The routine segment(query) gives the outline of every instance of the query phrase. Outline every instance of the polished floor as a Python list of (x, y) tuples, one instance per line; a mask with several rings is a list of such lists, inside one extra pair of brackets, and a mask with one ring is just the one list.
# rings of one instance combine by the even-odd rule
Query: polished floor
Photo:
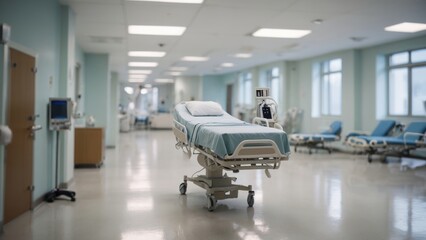
[(292, 154), (290, 161), (283, 163), (280, 169), (271, 171), (272, 178), (267, 178), (263, 171), (248, 171), (227, 175), (237, 176), (239, 184), (252, 184), (256, 192), (254, 208), (247, 208), (246, 193), (242, 192), (237, 199), (219, 201), (215, 212), (207, 212), (205, 191), (189, 182), (187, 196), (180, 196), (178, 188), (184, 175), (191, 175), (200, 169), (195, 158), (188, 159), (174, 147), (175, 141), (171, 131), (137, 131), (120, 135), (120, 143), (116, 149), (106, 151), (105, 164), (99, 169), (76, 169), (74, 182), (71, 187), (77, 192), (77, 202), (71, 202), (65, 200), (42, 204), (38, 208), (19, 217), (5, 226), (1, 240), (60, 240), (64, 239), (95, 240), (220, 239), (245, 239), (249, 240), (266, 239), (300, 240), (323, 239), (349, 240), (414, 239), (426, 239), (426, 168), (402, 171), (398, 164), (367, 163), (365, 156), (336, 153), (331, 154), (321, 153), (310, 155), (302, 153)]

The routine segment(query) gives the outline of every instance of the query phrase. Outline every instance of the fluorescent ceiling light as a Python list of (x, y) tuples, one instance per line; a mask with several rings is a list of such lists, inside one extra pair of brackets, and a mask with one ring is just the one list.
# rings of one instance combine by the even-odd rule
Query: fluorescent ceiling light
[(222, 63), (221, 66), (224, 67), (232, 67), (235, 65), (232, 63)]
[(175, 71), (185, 71), (189, 68), (185, 67), (171, 67), (170, 70)]
[(129, 34), (151, 35), (175, 36), (179, 36), (183, 34), (186, 29), (186, 27), (176, 26), (158, 26), (138, 25), (130, 25), (129, 24), (128, 29)]
[(180, 72), (169, 72), (166, 74), (173, 76), (179, 76), (183, 74)]
[(398, 24), (386, 27), (385, 28), (386, 31), (397, 32), (401, 32), (412, 33), (421, 31), (426, 30), (426, 24), (422, 23), (403, 22), (403, 23)]
[(128, 0), (131, 1), (138, 1), (153, 2), (157, 2), (174, 3), (184, 3), (195, 4), (199, 4), (203, 3), (203, 0)]
[(167, 54), (165, 52), (157, 51), (129, 51), (128, 54), (128, 56), (133, 57), (163, 57)]
[(195, 62), (206, 61), (210, 58), (207, 57), (193, 56), (186, 56), (184, 57), (180, 60), (187, 61), (193, 61)]
[(158, 63), (156, 62), (130, 62), (129, 61), (128, 66), (133, 67), (154, 67), (158, 66)]
[(145, 79), (128, 79), (128, 82), (135, 83), (141, 83), (145, 81)]
[(262, 28), (253, 33), (253, 36), (258, 37), (262, 37), (281, 38), (300, 38), (312, 32), (309, 30), (305, 30), (285, 29), (276, 29), (266, 28)]
[(143, 79), (147, 77), (147, 75), (141, 74), (131, 74), (130, 73), (129, 78), (134, 79), (141, 79), (142, 78)]
[(252, 54), (250, 53), (238, 53), (234, 55), (234, 57), (239, 58), (248, 58), (252, 57)]
[(155, 82), (158, 83), (172, 83), (175, 81), (172, 79), (156, 79)]
[(131, 74), (151, 74), (152, 72), (152, 70), (144, 70), (132, 69), (131, 71), (130, 69), (128, 73)]
[(150, 84), (145, 84), (144, 87), (147, 88), (152, 88), (152, 85)]
[(130, 95), (134, 93), (134, 89), (131, 87), (125, 87), (124, 90), (126, 93)]

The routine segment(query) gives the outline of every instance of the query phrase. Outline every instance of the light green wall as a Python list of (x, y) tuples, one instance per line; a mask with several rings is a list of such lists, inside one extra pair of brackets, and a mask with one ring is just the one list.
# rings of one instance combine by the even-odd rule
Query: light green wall
[(95, 125), (98, 127), (103, 127), (107, 132), (108, 121), (108, 117), (109, 101), (108, 97), (110, 93), (110, 88), (109, 59), (107, 54), (99, 54), (85, 53), (85, 108), (86, 116), (93, 116), (95, 119)]
[(227, 87), (222, 76), (218, 75), (211, 75), (207, 76), (204, 76), (202, 80), (202, 84), (203, 92), (202, 100), (207, 101), (213, 101), (217, 102), (221, 105), (223, 109), (226, 109), (226, 91), (227, 91), (226, 87)]
[(116, 72), (112, 72), (111, 75), (110, 85), (109, 103), (109, 107), (108, 107), (110, 110), (108, 114), (109, 114), (109, 127), (106, 132), (107, 136), (106, 138), (108, 142), (106, 142), (108, 148), (109, 147), (114, 147), (117, 145), (118, 139), (119, 128), (118, 123), (118, 98), (119, 84), (118, 73)]
[[(48, 98), (57, 95), (58, 91), (59, 63), (60, 23), (60, 7), (57, 0), (44, 0), (40, 1), (20, 0), (12, 1), (0, 1), (0, 22), (9, 24), (11, 27), (11, 39), (13, 46), (26, 50), (36, 55), (36, 65), (38, 70), (36, 76), (35, 113), (40, 115), (36, 122), (42, 125), (43, 129), (37, 132), (34, 144), (34, 169), (33, 180), (35, 188), (33, 195), (33, 201), (40, 199), (44, 194), (50, 190), (53, 182), (52, 180), (53, 140), (52, 134), (47, 128), (47, 108)], [(2, 221), (3, 215), (3, 198), (0, 198), (0, 221)], [(0, 169), (3, 169), (4, 159), (0, 155)], [(1, 111), (0, 115), (4, 117), (5, 115), (4, 109), (0, 109)], [(0, 60), (0, 65), (8, 64), (4, 60)], [(3, 185), (3, 177), (0, 181), (0, 186)], [(5, 104), (5, 100), (3, 96), (1, 103)], [(0, 89), (2, 93), (5, 89)]]
[(203, 94), (202, 85), (202, 78), (200, 77), (180, 77), (176, 79), (175, 84), (175, 103), (178, 103), (183, 101), (187, 101), (192, 99), (197, 100), (201, 100), (204, 93)]
[(81, 96), (80, 99), (76, 99), (75, 101), (77, 102), (76, 113), (79, 113), (80, 115), (84, 115), (85, 111), (85, 105), (84, 107), (85, 97), (85, 68), (84, 53), (81, 48), (77, 45), (76, 44), (75, 53), (75, 58), (76, 64), (80, 64), (80, 74), (79, 72), (80, 82), (78, 92)]

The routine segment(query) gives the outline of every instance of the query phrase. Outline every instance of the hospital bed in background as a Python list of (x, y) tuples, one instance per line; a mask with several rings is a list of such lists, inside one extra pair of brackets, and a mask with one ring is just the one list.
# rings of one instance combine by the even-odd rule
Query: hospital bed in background
[(254, 203), (254, 192), (251, 185), (247, 186), (232, 184), (236, 177), (228, 177), (224, 170), (237, 173), (241, 170), (249, 170), (264, 169), (268, 177), (270, 177), (269, 169), (279, 169), (281, 161), (288, 160), (290, 152), (287, 135), (284, 131), (276, 129), (247, 123), (235, 118), (223, 111), (219, 104), (212, 102), (191, 101), (184, 103), (177, 104), (174, 113), (174, 122), (173, 131), (177, 141), (176, 147), (183, 150), (190, 157), (192, 153), (198, 154), (197, 161), (205, 170), (205, 174), (194, 177), (184, 176), (184, 181), (179, 185), (179, 190), (182, 195), (186, 194), (188, 181), (192, 182), (206, 190), (208, 211), (212, 211), (216, 208), (218, 200), (238, 197), (238, 191), (248, 191), (247, 203), (250, 208)]
[(173, 123), (173, 117), (171, 113), (157, 113), (155, 114), (151, 114), (149, 117), (149, 125), (150, 129), (172, 129)]
[(396, 121), (392, 120), (381, 120), (376, 127), (371, 133), (372, 134), (368, 134), (364, 132), (351, 132), (347, 134), (345, 139), (345, 143), (348, 144), (348, 140), (352, 137), (365, 136), (380, 137), (389, 136), (392, 131), (395, 127), (396, 125)]
[(331, 154), (331, 148), (326, 146), (326, 143), (334, 142), (340, 140), (340, 136), (342, 131), (342, 125), (341, 121), (335, 121), (330, 125), (329, 129), (318, 134), (290, 134), (290, 140), (294, 147), (296, 153), (298, 147), (307, 147), (310, 155), (312, 153), (312, 149), (319, 149), (326, 150)]
[(365, 136), (357, 136), (351, 137), (347, 140), (349, 146), (356, 148), (365, 150), (368, 154), (368, 162), (372, 163), (372, 155), (378, 154), (382, 154), (387, 156), (391, 155), (402, 156), (410, 156), (410, 151), (414, 150), (418, 148), (422, 148), (426, 147), (426, 122), (412, 122), (405, 128), (403, 133), (397, 137), (387, 137)]

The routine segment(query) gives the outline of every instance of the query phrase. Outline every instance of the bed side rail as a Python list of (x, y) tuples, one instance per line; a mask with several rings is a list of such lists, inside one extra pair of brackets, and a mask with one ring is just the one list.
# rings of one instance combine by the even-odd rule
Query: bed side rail
[(233, 154), (224, 158), (227, 159), (241, 159), (262, 158), (266, 159), (269, 158), (283, 158), (288, 156), (281, 153), (275, 142), (269, 139), (262, 139), (258, 140), (245, 140), (240, 143), (236, 148)]
[(186, 145), (188, 145), (187, 130), (185, 126), (174, 119), (173, 122), (173, 132), (178, 141)]
[(412, 136), (418, 136), (419, 138), (419, 139), (415, 141), (416, 145), (416, 146), (421, 147), (426, 147), (426, 133), (422, 133), (406, 132), (403, 136), (404, 140), (404, 144), (407, 149), (407, 142), (410, 140), (407, 140), (407, 137)]

